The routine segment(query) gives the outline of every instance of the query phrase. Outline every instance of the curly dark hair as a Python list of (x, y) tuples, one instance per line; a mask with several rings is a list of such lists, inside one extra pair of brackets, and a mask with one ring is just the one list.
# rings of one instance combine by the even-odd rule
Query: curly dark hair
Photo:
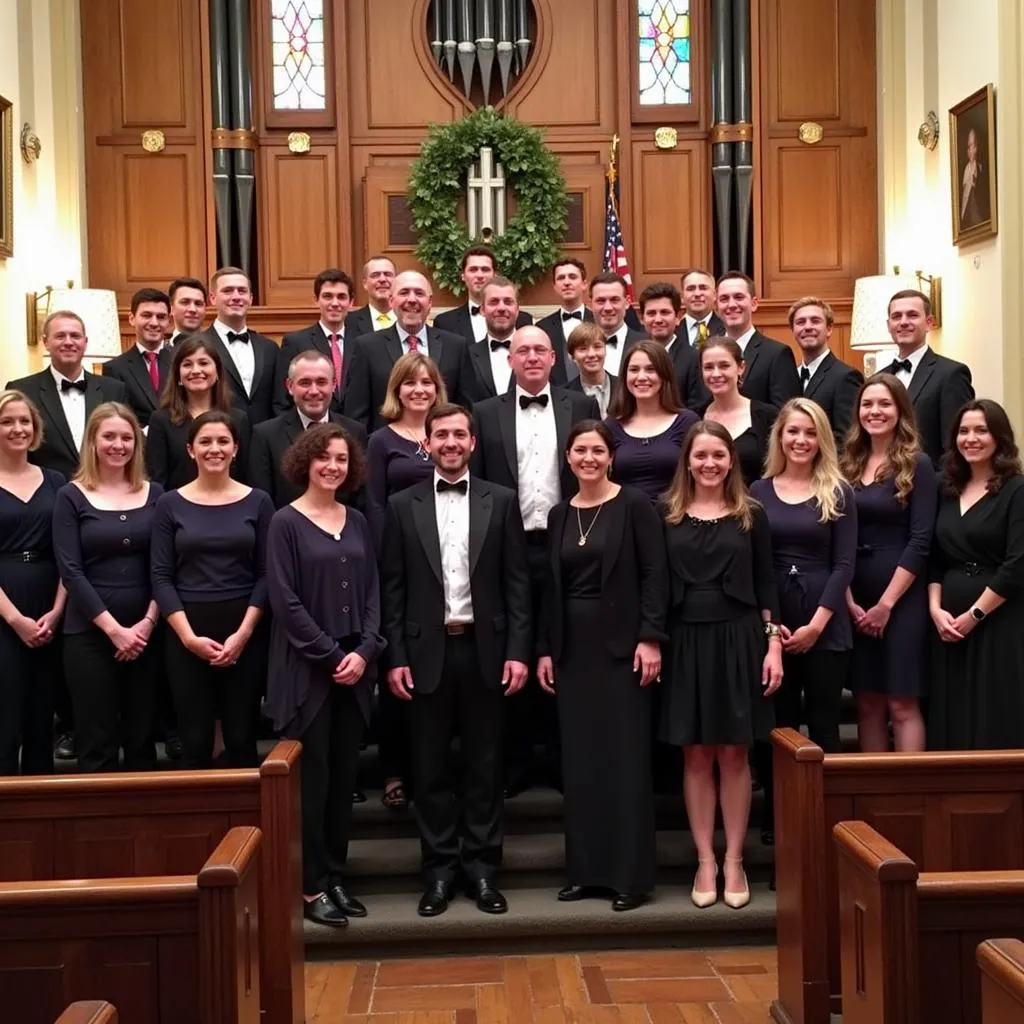
[(362, 449), (341, 425), (330, 423), (309, 426), (287, 450), (282, 459), (281, 470), (286, 480), (295, 486), (307, 487), (309, 482), (309, 472), (312, 461), (326, 454), (332, 441), (340, 439), (345, 442), (348, 452), (348, 473), (339, 490), (344, 493), (350, 493), (362, 486), (365, 478), (365, 459)]
[(991, 462), (991, 476), (987, 485), (987, 492), (996, 494), (1009, 479), (1024, 472), (1012, 426), (1005, 410), (1000, 404), (990, 399), (971, 399), (960, 408), (952, 424), (941, 464), (944, 493), (950, 497), (959, 496), (971, 477), (971, 467), (958, 449), (957, 440), (962, 419), (967, 412), (980, 412), (996, 445)]

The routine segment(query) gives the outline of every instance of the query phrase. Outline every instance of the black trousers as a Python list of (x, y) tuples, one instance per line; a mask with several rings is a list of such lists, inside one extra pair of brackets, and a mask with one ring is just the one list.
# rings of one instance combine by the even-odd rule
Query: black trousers
[(60, 636), (40, 648), (28, 648), (5, 622), (0, 621), (0, 761), (0, 776), (53, 774), (53, 741), (54, 689), (62, 673)]
[[(183, 748), (182, 768), (199, 769), (212, 767), (216, 720), (221, 721), (227, 763), (231, 767), (250, 767), (258, 764), (257, 741), (260, 702), (267, 666), (266, 635), (261, 622), (234, 666), (214, 667), (185, 648), (173, 630), (167, 630), (166, 663)], [(184, 612), (194, 633), (222, 642), (240, 626), (248, 606), (248, 598), (239, 598), (223, 601), (186, 603)]]
[[(485, 685), (479, 665), (474, 635), (470, 629), (463, 636), (446, 636), (446, 652), (441, 681), (435, 691), (427, 695), (415, 689), (409, 713), (413, 752), (414, 808), (420, 832), (422, 863), (427, 882), (453, 882), (460, 864), (465, 877), (471, 881), (493, 877), (501, 864), (503, 838), (503, 801), (502, 734), (505, 699), (502, 689)], [(461, 778), (457, 785), (452, 776), (450, 750), (454, 734), (460, 735), (461, 756), (457, 761)], [(508, 703), (521, 699), (517, 694)]]
[(323, 705), (301, 737), (302, 746), (301, 783), (303, 841), (303, 890), (308, 896), (323, 892), (332, 884), (340, 882), (347, 856), (352, 808), (352, 798), (356, 783), (359, 748), (365, 724), (353, 687), (334, 684)]
[(386, 682), (382, 680), (378, 687), (378, 698), (373, 729), (377, 742), (380, 765), (384, 780), (399, 779), (404, 781), (407, 787), (411, 785), (411, 746), (408, 717), (408, 703), (394, 696)]
[[(784, 681), (774, 696), (776, 727), (798, 728), (806, 721), (809, 738), (827, 753), (841, 752), (839, 725), (842, 690), (845, 685), (850, 658), (849, 651), (819, 651), (813, 649), (804, 654), (783, 656)], [(765, 810), (764, 827), (774, 828), (774, 798), (772, 744), (758, 741), (754, 748), (755, 767), (765, 791)]]
[(93, 627), (84, 632), (64, 635), (64, 666), (74, 710), (79, 770), (83, 772), (113, 772), (119, 769), (119, 747), (124, 747), (124, 770), (129, 771), (154, 770), (156, 763), (153, 735), (157, 694), (157, 654), (150, 645), (135, 661), (116, 662), (114, 645), (100, 629)]

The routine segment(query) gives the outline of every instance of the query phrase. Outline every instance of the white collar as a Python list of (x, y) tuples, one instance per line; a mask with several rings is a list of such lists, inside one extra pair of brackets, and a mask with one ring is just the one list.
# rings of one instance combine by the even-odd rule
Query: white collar
[(687, 312), (684, 316), (684, 320), (686, 323), (688, 328), (693, 325), (703, 324), (708, 325), (710, 320), (713, 315), (713, 310), (707, 313), (702, 319), (698, 320), (693, 317)]
[(52, 363), (49, 368), (55, 382), (59, 388), (63, 380), (67, 380), (72, 383), (75, 383), (79, 380), (84, 379), (85, 375), (84, 369), (80, 368), (78, 376), (71, 378), (66, 377), (54, 368)]
[(826, 346), (822, 353), (810, 363), (802, 362), (800, 368), (806, 368), (809, 372), (810, 377), (813, 377), (817, 370), (830, 353), (830, 349)]
[(329, 412), (325, 412), (324, 416), (319, 421), (314, 421), (309, 418), (300, 410), (296, 407), (303, 429), (303, 430), (308, 429), (310, 425), (322, 425), (330, 423)]
[(745, 333), (738, 338), (734, 339), (744, 354), (746, 348), (756, 331), (755, 327), (751, 326)]
[(520, 396), (537, 397), (545, 394), (548, 398), (548, 405), (550, 406), (552, 395), (550, 382), (547, 383), (541, 391), (534, 395), (524, 389), (516, 382), (515, 390), (517, 401)]
[(152, 351), (159, 355), (165, 347), (166, 342), (162, 342), (156, 349), (152, 350), (147, 349), (142, 345), (136, 341), (136, 348), (145, 359), (146, 352)]
[(344, 338), (344, 320), (341, 327), (338, 331), (331, 330), (321, 319), (318, 324), (328, 341), (333, 333), (340, 340)]
[(606, 332), (606, 338), (615, 337), (617, 338), (620, 344), (624, 341), (626, 333), (627, 333), (629, 328), (627, 323), (624, 321), (616, 331), (609, 333)]
[(584, 315), (587, 308), (584, 302), (581, 301), (576, 307), (570, 308), (562, 306), (559, 307), (559, 313), (574, 313), (578, 312)]
[[(468, 467), (456, 481), (451, 481), (452, 484), (457, 484), (463, 481), (467, 481), (467, 496), (468, 494), (468, 486), (470, 475)], [(434, 490), (436, 494), (438, 481), (444, 480), (446, 484), (450, 482), (443, 478), (435, 468), (433, 475), (434, 479)]]
[(213, 323), (213, 327), (222, 341), (226, 344), (228, 340), (227, 335), (230, 333), (242, 334), (243, 333), (248, 333), (249, 329), (245, 324), (237, 331), (233, 328), (228, 326), (217, 318)]
[(913, 375), (924, 356), (929, 349), (927, 339), (922, 345), (905, 357), (897, 356), (897, 359), (905, 359), (909, 361), (911, 365), (911, 377)]
[(418, 332), (411, 334), (396, 320), (395, 325), (399, 334), (400, 340), (405, 344), (407, 337), (414, 337), (419, 341), (426, 342), (426, 323), (421, 327)]

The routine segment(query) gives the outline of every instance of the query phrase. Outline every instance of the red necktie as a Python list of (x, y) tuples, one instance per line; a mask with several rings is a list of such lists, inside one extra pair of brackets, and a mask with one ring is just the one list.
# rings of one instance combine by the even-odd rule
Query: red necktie
[(418, 352), (419, 341), (418, 337), (414, 335), (409, 335), (407, 338), (407, 342), (410, 352)]
[(331, 353), (331, 357), (335, 376), (336, 388), (340, 388), (343, 383), (343, 362), (341, 350), (338, 341), (338, 334), (330, 334), (329, 338)]
[(154, 352), (146, 352), (145, 357), (148, 363), (149, 375), (154, 392), (159, 396), (160, 390), (160, 378), (158, 366), (158, 353)]

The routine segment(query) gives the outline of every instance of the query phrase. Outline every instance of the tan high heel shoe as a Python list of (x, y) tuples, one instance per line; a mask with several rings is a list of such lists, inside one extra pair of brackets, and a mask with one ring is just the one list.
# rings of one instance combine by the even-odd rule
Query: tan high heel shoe
[[(730, 892), (726, 889), (723, 893), (723, 900), (727, 906), (733, 909), (740, 909), (746, 906), (750, 901), (750, 893), (749, 886), (746, 875), (744, 870), (743, 875), (743, 890), (736, 892)], [(742, 871), (742, 859), (729, 859), (731, 863), (740, 865)]]
[[(696, 888), (696, 875), (691, 893), (691, 900), (695, 906), (702, 909), (714, 905), (718, 899), (717, 884), (714, 889), (706, 891), (701, 891)], [(717, 882), (718, 868), (717, 861), (699, 861), (700, 865), (711, 863), (715, 864), (715, 878)]]

